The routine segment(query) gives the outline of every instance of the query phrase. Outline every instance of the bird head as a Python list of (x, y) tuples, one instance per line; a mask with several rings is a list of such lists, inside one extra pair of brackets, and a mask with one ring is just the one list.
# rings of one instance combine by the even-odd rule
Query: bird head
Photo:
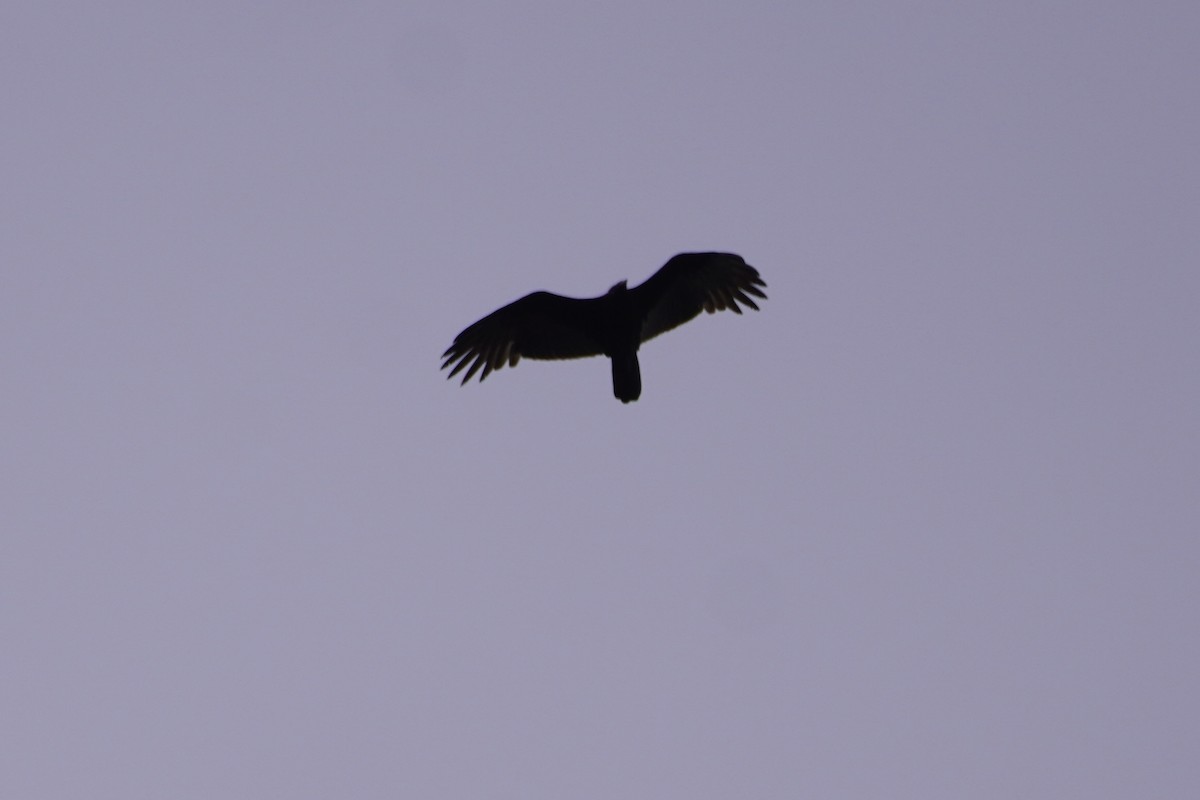
[(618, 283), (614, 285), (608, 290), (607, 294), (611, 294), (622, 293), (627, 291), (627, 280), (623, 280)]

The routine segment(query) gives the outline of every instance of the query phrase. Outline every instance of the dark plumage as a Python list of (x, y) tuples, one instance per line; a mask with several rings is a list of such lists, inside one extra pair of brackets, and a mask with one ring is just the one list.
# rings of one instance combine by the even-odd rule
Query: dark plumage
[(495, 311), (462, 331), (443, 355), (443, 369), (452, 366), (449, 378), (466, 368), (463, 385), (478, 372), (482, 382), (493, 370), (516, 365), (520, 359), (564, 359), (604, 355), (612, 360), (614, 396), (626, 403), (639, 399), (642, 384), (637, 355), (639, 345), (696, 317), (702, 311), (731, 310), (741, 315), (740, 303), (758, 311), (752, 297), (767, 298), (759, 287), (766, 287), (758, 272), (737, 255), (728, 253), (686, 253), (676, 255), (644, 283), (630, 290), (623, 280), (600, 297), (585, 299), (569, 298), (540, 290)]

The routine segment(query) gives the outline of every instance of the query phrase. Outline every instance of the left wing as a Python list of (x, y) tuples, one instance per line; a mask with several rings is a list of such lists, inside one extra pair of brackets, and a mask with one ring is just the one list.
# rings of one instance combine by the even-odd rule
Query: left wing
[(633, 290), (644, 316), (641, 338), (643, 342), (693, 319), (702, 311), (710, 313), (726, 309), (742, 314), (738, 302), (758, 311), (758, 306), (750, 296), (767, 299), (760, 287), (766, 286), (756, 269), (734, 253), (685, 253), (674, 256), (653, 276)]

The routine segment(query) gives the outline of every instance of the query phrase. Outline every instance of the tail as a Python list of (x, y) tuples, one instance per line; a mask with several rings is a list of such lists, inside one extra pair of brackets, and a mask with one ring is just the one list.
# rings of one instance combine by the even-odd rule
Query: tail
[(641, 396), (641, 385), (640, 368), (636, 350), (625, 353), (617, 354), (611, 357), (614, 396), (624, 403), (635, 401)]

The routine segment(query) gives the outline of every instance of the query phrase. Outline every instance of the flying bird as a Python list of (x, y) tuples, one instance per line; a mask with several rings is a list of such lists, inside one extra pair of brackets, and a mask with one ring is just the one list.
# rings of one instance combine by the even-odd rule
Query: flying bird
[(534, 292), (490, 314), (463, 330), (443, 355), (442, 369), (452, 366), (448, 379), (466, 368), (463, 385), (479, 372), (481, 383), (493, 370), (516, 366), (520, 359), (567, 359), (603, 355), (611, 359), (614, 396), (625, 403), (637, 400), (642, 392), (638, 353), (639, 345), (696, 317), (702, 310), (711, 313), (727, 309), (741, 315), (740, 304), (759, 310), (751, 296), (767, 299), (759, 287), (766, 287), (758, 272), (740, 256), (729, 253), (710, 252), (677, 254), (643, 284), (630, 289), (624, 279), (600, 297), (584, 299), (566, 297), (543, 291)]

